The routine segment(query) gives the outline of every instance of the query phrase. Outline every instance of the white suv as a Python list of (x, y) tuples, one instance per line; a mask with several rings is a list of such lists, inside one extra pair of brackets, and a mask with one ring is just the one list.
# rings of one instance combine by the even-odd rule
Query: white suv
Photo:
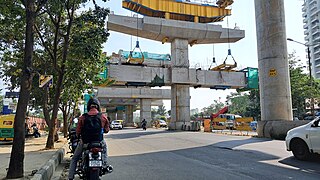
[(292, 129), (287, 132), (286, 141), (286, 146), (288, 151), (292, 151), (294, 156), (298, 159), (301, 160), (305, 160), (309, 159), (311, 153), (316, 153), (320, 154), (320, 118), (318, 117), (307, 124), (306, 124)]
[(113, 120), (111, 123), (110, 128), (113, 129), (122, 129), (123, 127), (122, 121), (120, 120)]

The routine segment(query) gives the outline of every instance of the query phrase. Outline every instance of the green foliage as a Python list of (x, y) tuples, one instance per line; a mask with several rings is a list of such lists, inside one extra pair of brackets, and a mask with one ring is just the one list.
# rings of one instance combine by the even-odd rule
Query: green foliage
[(301, 65), (301, 60), (295, 54), (295, 52), (292, 52), (292, 53), (288, 55), (289, 62), (290, 78), (291, 84), (292, 106), (294, 110), (295, 108), (294, 115), (294, 116), (298, 117), (302, 117), (306, 112), (306, 107), (305, 100), (311, 98), (320, 98), (319, 80), (317, 80), (312, 77), (310, 78), (309, 74), (305, 72), (304, 71), (305, 66)]
[(203, 115), (206, 116), (210, 116), (212, 114), (216, 113), (225, 106), (225, 104), (219, 101), (215, 100), (214, 100), (213, 104), (212, 104), (208, 107), (203, 108)]
[(2, 0), (0, 6), (0, 56), (1, 60), (0, 65), (2, 69), (1, 73), (1, 77), (7, 86), (11, 89), (15, 89), (20, 82), (20, 78), (23, 66), (23, 51), (25, 35), (25, 28), (26, 24), (25, 11), (20, 1), (16, 0)]
[(248, 96), (249, 100), (249, 104), (246, 108), (246, 110), (243, 116), (246, 117), (252, 117), (256, 120), (260, 120), (261, 118), (260, 100), (260, 93), (258, 89), (255, 89), (250, 91)]
[(227, 96), (227, 100), (228, 104), (229, 102), (231, 103), (228, 109), (228, 113), (235, 114), (243, 116), (246, 110), (246, 108), (249, 104), (249, 98), (247, 94), (242, 95), (241, 93), (230, 93), (232, 94)]
[[(2, 114), (3, 106), (3, 100), (4, 96), (2, 95), (0, 95), (0, 111)], [(1, 91), (0, 90), (0, 92), (1, 92)]]
[(167, 112), (166, 111), (165, 106), (161, 105), (159, 107), (158, 105), (157, 114), (158, 114), (162, 116), (165, 116)]

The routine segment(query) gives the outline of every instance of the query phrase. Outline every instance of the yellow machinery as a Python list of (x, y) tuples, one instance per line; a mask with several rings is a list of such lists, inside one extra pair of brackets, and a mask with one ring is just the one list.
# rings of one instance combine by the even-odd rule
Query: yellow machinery
[(209, 4), (201, 3), (204, 1), (190, 0), (123, 0), (122, 3), (123, 8), (127, 9), (132, 11), (146, 16), (164, 18), (169, 19), (186, 21), (193, 22), (206, 23), (217, 22), (222, 21), (224, 17), (231, 15), (231, 10), (225, 8), (232, 4), (234, 0), (218, 0), (214, 3), (217, 5), (213, 5), (213, 2)]
[[(130, 52), (129, 56), (127, 60), (127, 63), (139, 64), (143, 64), (144, 60), (144, 55), (140, 48), (139, 41), (136, 41), (136, 45), (134, 49), (131, 51)], [(133, 54), (135, 49), (136, 49), (136, 48), (140, 50), (140, 53), (136, 53), (136, 55)]]
[[(234, 58), (231, 53), (231, 49), (228, 49), (228, 55), (224, 61), (223, 64), (221, 64), (215, 67), (211, 68), (210, 69), (210, 70), (215, 71), (234, 71), (236, 70), (232, 70), (237, 67), (237, 64)], [(234, 64), (228, 64), (226, 63), (228, 56), (231, 56), (233, 61), (234, 61)]]

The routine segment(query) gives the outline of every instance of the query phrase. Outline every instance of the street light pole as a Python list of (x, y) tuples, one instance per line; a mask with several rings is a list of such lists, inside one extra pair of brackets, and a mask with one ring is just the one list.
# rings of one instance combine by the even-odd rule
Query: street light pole
[[(294, 40), (290, 38), (287, 38), (288, 41), (291, 41), (296, 43), (301, 44), (307, 47), (307, 53), (308, 61), (309, 77), (310, 85), (312, 89), (313, 86), (312, 74), (311, 69), (311, 59), (310, 46), (313, 46), (311, 45), (305, 44)], [(311, 113), (313, 117), (314, 118), (315, 118), (314, 105), (314, 99), (315, 98), (311, 97), (310, 102), (311, 109)]]

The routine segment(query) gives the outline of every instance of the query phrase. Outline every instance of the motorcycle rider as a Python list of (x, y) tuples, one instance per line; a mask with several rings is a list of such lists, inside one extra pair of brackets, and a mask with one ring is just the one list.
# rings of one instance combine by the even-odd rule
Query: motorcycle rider
[(40, 134), (36, 124), (35, 122), (31, 127), (33, 128), (33, 134), (35, 138), (41, 137), (41, 134)]
[(146, 126), (147, 122), (144, 118), (141, 123), (143, 130), (146, 130)]
[[(83, 146), (83, 141), (81, 138), (79, 143), (77, 147), (71, 160), (69, 170), (69, 174), (68, 176), (69, 180), (74, 179), (74, 176), (78, 160), (79, 160), (82, 154)], [(93, 116), (91, 115), (96, 115), (100, 114), (100, 103), (97, 98), (92, 98), (88, 101), (87, 105), (88, 115)], [(80, 118), (79, 116), (76, 132), (78, 138), (83, 132), (85, 122), (87, 114), (83, 114)], [(103, 138), (103, 134), (101, 134), (102, 138), (102, 141), (101, 141), (103, 149), (103, 156), (102, 154), (103, 162), (103, 168), (106, 169), (107, 167), (107, 147), (106, 143)], [(104, 114), (101, 114), (100, 122), (104, 133), (108, 133), (109, 131), (109, 122), (107, 118)]]

